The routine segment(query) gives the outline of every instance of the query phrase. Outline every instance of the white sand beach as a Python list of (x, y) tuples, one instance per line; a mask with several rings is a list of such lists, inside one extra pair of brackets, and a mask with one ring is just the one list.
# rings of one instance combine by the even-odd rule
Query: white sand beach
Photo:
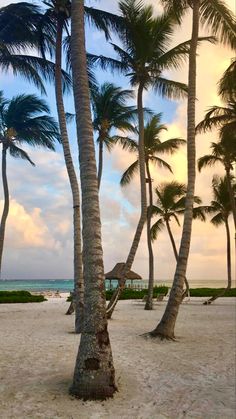
[(45, 303), (0, 305), (0, 338), (1, 346), (0, 369), (0, 417), (5, 419), (9, 418), (88, 419), (122, 418), (154, 419), (171, 418), (233, 419), (235, 414), (235, 298), (223, 298), (218, 300), (211, 306), (202, 306), (203, 299), (191, 299), (191, 302), (182, 305), (176, 329), (177, 342), (159, 342), (143, 338), (142, 334), (154, 328), (163, 313), (165, 302), (159, 303), (152, 312), (144, 311), (142, 302), (120, 301), (109, 326), (116, 370), (116, 381), (119, 389), (114, 398), (103, 402), (83, 402), (68, 395), (68, 388), (71, 382), (79, 338), (73, 331), (74, 317), (64, 315), (68, 305), (63, 298), (52, 298)]

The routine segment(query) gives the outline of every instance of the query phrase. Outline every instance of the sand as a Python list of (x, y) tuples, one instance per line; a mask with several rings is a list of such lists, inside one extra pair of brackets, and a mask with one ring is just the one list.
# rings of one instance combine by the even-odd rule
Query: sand
[(68, 305), (64, 298), (51, 298), (48, 302), (29, 304), (0, 305), (0, 417), (4, 419), (9, 418), (40, 418), (87, 419), (124, 418), (153, 419), (172, 418), (233, 419), (235, 414), (235, 298), (223, 298), (218, 300), (211, 306), (202, 306), (202, 299), (193, 299), (188, 303), (182, 305), (176, 329), (177, 342), (157, 342), (140, 335), (154, 328), (164, 309), (165, 302), (158, 303), (152, 312), (143, 311), (143, 304), (139, 302), (120, 301), (114, 315), (114, 319), (109, 322), (109, 327), (116, 371), (116, 381), (119, 389), (114, 398), (103, 402), (83, 402), (68, 395), (68, 388), (71, 382), (79, 337), (73, 333), (74, 317), (64, 315)]

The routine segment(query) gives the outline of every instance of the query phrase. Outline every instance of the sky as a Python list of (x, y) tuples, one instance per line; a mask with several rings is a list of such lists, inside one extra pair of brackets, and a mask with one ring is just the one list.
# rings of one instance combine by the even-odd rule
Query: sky
[[(39, 149), (25, 148), (37, 166), (32, 167), (26, 162), (9, 157), (7, 170), (8, 174), (10, 194), (10, 211), (7, 225), (3, 258), (2, 279), (60, 279), (73, 277), (72, 206), (71, 194), (63, 157), (61, 146), (57, 146), (56, 153)], [(125, 261), (133, 238), (139, 216), (140, 206), (140, 192), (138, 175), (127, 188), (120, 188), (119, 182), (122, 174), (135, 159), (135, 155), (125, 152), (116, 146), (110, 154), (105, 152), (103, 177), (100, 194), (100, 201), (102, 228), (102, 237), (105, 271), (109, 271), (118, 262)], [(190, 255), (187, 274), (189, 279), (226, 279), (226, 237), (223, 225), (216, 229), (209, 221), (205, 223), (194, 221)], [(212, 105), (221, 104), (217, 94), (217, 82), (230, 62), (234, 52), (220, 45), (205, 43), (199, 47), (197, 63), (197, 105), (196, 118), (198, 123), (204, 116), (205, 110)], [(149, 90), (144, 95), (144, 104), (156, 113), (163, 112), (163, 121), (168, 127), (168, 132), (164, 133), (163, 140), (175, 137), (186, 138), (186, 100), (176, 102), (163, 100)], [(155, 260), (155, 279), (160, 281), (174, 277), (175, 261), (167, 233), (164, 229), (153, 245)], [(186, 150), (183, 146), (174, 157), (165, 156), (166, 161), (172, 165), (174, 175), (152, 167), (151, 172), (154, 186), (161, 182), (175, 179), (181, 182), (186, 182)], [(0, 88), (8, 99), (19, 93), (40, 93), (30, 84), (8, 72), (8, 74), (0, 73)], [(211, 200), (211, 180), (213, 174), (223, 175), (224, 171), (219, 165), (212, 169), (204, 169), (201, 173), (197, 173), (196, 192), (202, 199), (204, 204), (209, 204)], [(87, 27), (86, 34), (87, 50), (94, 53), (108, 55), (112, 53), (112, 48), (105, 40), (103, 35), (92, 28)], [(148, 253), (146, 239), (146, 231), (144, 230), (133, 267), (144, 278), (148, 278)], [(217, 132), (197, 136), (197, 157), (208, 154), (211, 141), (217, 141)], [(173, 41), (173, 46), (191, 37), (191, 15), (186, 15), (181, 28), (177, 28)], [(106, 72), (96, 71), (99, 82), (110, 81), (124, 88), (129, 88), (128, 79)], [(89, 0), (86, 4), (116, 13), (118, 9), (116, 0)], [(69, 127), (71, 147), (77, 172), (79, 174), (77, 143), (74, 124)], [(187, 83), (187, 63), (181, 70), (166, 73), (166, 77)], [(56, 118), (55, 99), (53, 86), (48, 85), (46, 99), (53, 114)], [(181, 228), (172, 221), (171, 226), (178, 245), (181, 235)], [(69, 94), (65, 99), (66, 110), (73, 113), (73, 98)], [(148, 4), (152, 4), (156, 13), (160, 13), (161, 9), (156, 0), (144, 0)], [(231, 9), (235, 9), (235, 0), (225, 1)], [(233, 247), (233, 224), (231, 219), (232, 245), (232, 257), (234, 256)], [(0, 205), (3, 206), (3, 192), (0, 188)], [(1, 7), (10, 3), (5, 0), (0, 0)], [(201, 30), (201, 34), (210, 34)]]

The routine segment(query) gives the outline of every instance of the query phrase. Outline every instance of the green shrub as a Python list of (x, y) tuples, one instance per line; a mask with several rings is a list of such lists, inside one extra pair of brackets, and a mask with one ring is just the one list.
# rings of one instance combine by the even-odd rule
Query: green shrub
[(42, 295), (33, 295), (28, 291), (0, 291), (0, 304), (18, 303), (22, 303), (41, 302), (46, 301), (46, 298)]
[[(195, 289), (190, 289), (190, 296), (195, 297), (211, 297), (220, 294), (221, 291), (223, 291), (223, 288), (197, 288)], [(236, 288), (232, 288), (231, 290), (226, 291), (226, 294), (225, 292), (224, 297), (236, 297)]]
[[(139, 299), (143, 299), (144, 296), (147, 295), (148, 291), (149, 290), (145, 289), (136, 290), (129, 288), (125, 288), (127, 289), (124, 289), (121, 295), (120, 300)], [(153, 291), (153, 295), (155, 299), (157, 296), (157, 294), (164, 294), (166, 295), (168, 291), (168, 287), (163, 285), (164, 286), (154, 287)], [(113, 289), (112, 291), (108, 290), (107, 292), (106, 290), (106, 299), (109, 300), (110, 300), (112, 293), (113, 295)]]

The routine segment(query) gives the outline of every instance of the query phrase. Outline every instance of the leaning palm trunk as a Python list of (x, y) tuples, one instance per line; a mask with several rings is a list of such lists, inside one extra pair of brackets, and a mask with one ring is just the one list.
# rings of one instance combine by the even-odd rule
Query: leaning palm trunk
[(197, 47), (199, 28), (199, 12), (200, 0), (193, 0), (193, 10), (192, 33), (189, 58), (189, 67), (188, 84), (189, 88), (188, 99), (187, 124), (187, 146), (188, 168), (188, 181), (186, 197), (186, 205), (184, 215), (184, 222), (178, 258), (173, 284), (168, 302), (163, 316), (160, 322), (154, 330), (149, 334), (152, 336), (157, 336), (168, 339), (173, 339), (174, 335), (175, 325), (179, 309), (182, 299), (183, 290), (187, 267), (190, 245), (192, 227), (193, 211), (194, 195), (196, 171), (195, 130), (195, 112), (196, 90), (196, 61)]
[(137, 106), (138, 112), (139, 134), (139, 170), (140, 174), (141, 196), (141, 212), (140, 217), (135, 234), (128, 256), (126, 262), (123, 272), (122, 277), (119, 282), (119, 285), (113, 294), (107, 308), (107, 319), (111, 318), (113, 312), (123, 289), (124, 289), (126, 281), (126, 276), (132, 266), (138, 247), (141, 237), (144, 225), (146, 221), (147, 217), (147, 210), (146, 187), (145, 164), (144, 134), (144, 124), (143, 101), (142, 97), (143, 95), (143, 87), (141, 83), (138, 89)]
[(7, 148), (3, 143), (2, 156), (2, 178), (4, 194), (4, 205), (3, 210), (0, 227), (0, 279), (1, 277), (2, 263), (2, 259), (4, 243), (5, 232), (6, 222), (8, 216), (9, 210), (9, 194), (7, 178), (6, 169), (6, 158)]
[[(170, 226), (168, 219), (165, 220), (167, 229), (169, 235), (173, 250), (176, 261), (177, 263), (178, 259), (178, 254), (176, 246), (172, 232)], [(189, 295), (189, 284), (187, 279), (185, 276), (185, 283), (186, 289), (183, 293), (183, 298)]]
[(93, 138), (93, 130), (91, 116), (86, 54), (85, 47), (84, 22), (84, 0), (72, 0), (72, 31), (71, 35), (73, 84), (76, 116), (81, 182), (83, 226), (82, 232), (83, 242), (84, 290), (84, 323), (74, 373), (73, 382), (69, 392), (79, 398), (86, 399), (105, 399), (112, 396), (116, 390), (115, 381), (115, 372), (113, 364), (112, 354), (107, 326), (106, 311), (105, 286), (102, 245), (101, 240), (101, 227), (95, 154)]
[(232, 285), (232, 281), (231, 262), (231, 246), (230, 231), (228, 221), (228, 219), (225, 220), (227, 247), (227, 279), (228, 279), (227, 283), (227, 287), (224, 289), (218, 294), (205, 301), (203, 304), (205, 305), (209, 305), (210, 304), (217, 299), (224, 296), (227, 290), (230, 290)]
[(81, 242), (80, 217), (80, 199), (78, 182), (72, 159), (69, 142), (66, 121), (63, 97), (61, 73), (62, 49), (62, 39), (63, 25), (61, 19), (58, 18), (57, 26), (56, 49), (55, 76), (55, 88), (57, 109), (60, 131), (65, 162), (70, 184), (72, 193), (73, 205), (73, 217), (74, 239), (74, 296), (72, 297), (75, 302), (75, 309), (76, 313), (75, 324), (75, 329), (76, 333), (81, 333), (83, 320), (83, 272), (82, 265)]
[(149, 192), (149, 204), (147, 216), (147, 238), (149, 257), (149, 274), (148, 291), (147, 300), (145, 306), (145, 310), (152, 310), (153, 306), (153, 297), (154, 275), (154, 261), (152, 245), (151, 236), (151, 222), (152, 214), (153, 200), (152, 181), (150, 173), (149, 164), (148, 160), (147, 162), (146, 160), (146, 165), (147, 177)]

